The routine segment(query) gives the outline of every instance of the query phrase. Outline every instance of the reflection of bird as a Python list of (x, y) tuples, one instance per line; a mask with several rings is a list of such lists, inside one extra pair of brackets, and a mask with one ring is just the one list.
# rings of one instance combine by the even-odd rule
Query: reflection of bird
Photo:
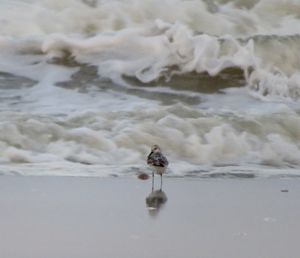
[(161, 208), (162, 208), (167, 201), (168, 199), (166, 193), (161, 190), (156, 190), (158, 191), (153, 191), (147, 196), (146, 200), (146, 204), (149, 210), (149, 214), (152, 215), (157, 215), (160, 209)]
[(154, 186), (154, 173), (159, 174), (161, 177), (161, 189), (162, 187), (162, 174), (164, 174), (168, 165), (168, 161), (164, 155), (163, 155), (159, 146), (157, 145), (153, 145), (147, 159), (147, 163), (152, 169), (152, 190)]

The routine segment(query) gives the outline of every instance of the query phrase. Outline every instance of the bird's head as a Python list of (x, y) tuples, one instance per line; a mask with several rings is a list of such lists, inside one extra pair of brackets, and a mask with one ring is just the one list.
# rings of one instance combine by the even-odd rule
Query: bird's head
[(155, 153), (161, 152), (161, 150), (159, 146), (157, 145), (153, 145), (151, 149), (152, 152)]

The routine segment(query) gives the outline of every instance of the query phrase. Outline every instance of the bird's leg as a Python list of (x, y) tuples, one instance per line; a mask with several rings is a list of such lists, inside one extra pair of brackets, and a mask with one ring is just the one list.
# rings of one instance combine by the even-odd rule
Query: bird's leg
[(162, 174), (160, 174), (161, 180), (160, 187), (160, 191), (162, 191)]
[(152, 193), (154, 190), (154, 171), (152, 171)]

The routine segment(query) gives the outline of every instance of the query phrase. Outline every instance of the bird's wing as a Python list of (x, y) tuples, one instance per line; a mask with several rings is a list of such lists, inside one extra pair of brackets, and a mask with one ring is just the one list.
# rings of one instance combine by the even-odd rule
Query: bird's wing
[(154, 155), (154, 152), (151, 156), (151, 153), (148, 157), (147, 163), (150, 165), (162, 167), (166, 167), (168, 164), (168, 160), (163, 155), (159, 153), (155, 153)]

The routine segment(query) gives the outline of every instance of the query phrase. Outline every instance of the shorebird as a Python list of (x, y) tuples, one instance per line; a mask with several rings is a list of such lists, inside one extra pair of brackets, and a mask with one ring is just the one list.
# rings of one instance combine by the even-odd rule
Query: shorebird
[(168, 161), (166, 157), (162, 154), (160, 147), (157, 145), (153, 145), (151, 149), (151, 151), (147, 158), (147, 164), (151, 167), (152, 171), (152, 191), (154, 188), (154, 173), (158, 174), (161, 176), (161, 180), (160, 191), (162, 188), (162, 176), (165, 172), (168, 165)]

